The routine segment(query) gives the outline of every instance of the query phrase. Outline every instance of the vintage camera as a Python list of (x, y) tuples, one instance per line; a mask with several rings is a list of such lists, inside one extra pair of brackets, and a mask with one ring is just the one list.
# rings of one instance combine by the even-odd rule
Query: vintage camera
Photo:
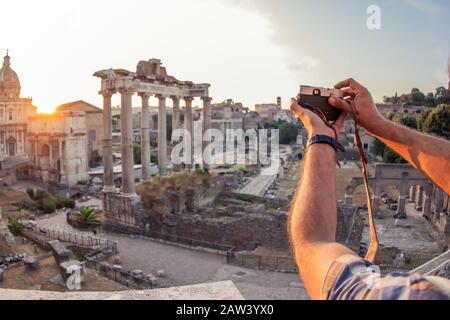
[(342, 110), (336, 108), (332, 106), (328, 102), (329, 97), (343, 98), (343, 94), (341, 90), (335, 89), (316, 87), (302, 85), (300, 88), (300, 92), (297, 98), (299, 105), (304, 108), (311, 109), (317, 109), (321, 111), (329, 122), (336, 121), (342, 113)]

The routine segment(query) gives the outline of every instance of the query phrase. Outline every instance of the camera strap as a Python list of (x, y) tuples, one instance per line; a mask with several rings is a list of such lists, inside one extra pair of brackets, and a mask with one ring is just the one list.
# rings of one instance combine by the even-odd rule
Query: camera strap
[(373, 210), (373, 206), (372, 197), (370, 192), (366, 166), (368, 162), (368, 160), (363, 148), (359, 130), (359, 114), (355, 106), (353, 101), (347, 100), (351, 108), (351, 116), (354, 120), (355, 136), (356, 143), (361, 160), (362, 168), (362, 174), (366, 192), (368, 212), (370, 235), (370, 244), (367, 251), (365, 259), (370, 262), (374, 262), (378, 251), (379, 245), (379, 241), (376, 228)]
[[(374, 218), (372, 198), (369, 187), (369, 184), (367, 174), (367, 167), (368, 159), (364, 151), (359, 131), (359, 114), (354, 105), (353, 101), (347, 99), (347, 101), (351, 107), (351, 111), (350, 115), (354, 121), (355, 135), (355, 140), (360, 157), (361, 161), (362, 169), (362, 174), (366, 192), (368, 212), (369, 225), (370, 233), (370, 243), (365, 259), (370, 262), (373, 263), (376, 257), (378, 250), (379, 246), (379, 242)], [(316, 108), (312, 107), (308, 105), (308, 108), (321, 118), (327, 126), (331, 128), (334, 132), (336, 141), (338, 141), (338, 134), (334, 125), (334, 123), (329, 123), (322, 111)], [(341, 166), (338, 159), (338, 155), (336, 152), (336, 162), (340, 169)]]

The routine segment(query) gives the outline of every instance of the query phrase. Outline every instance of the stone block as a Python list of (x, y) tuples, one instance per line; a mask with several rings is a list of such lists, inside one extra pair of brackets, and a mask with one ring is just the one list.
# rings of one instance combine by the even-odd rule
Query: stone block
[(24, 258), (22, 260), (24, 264), (28, 270), (37, 270), (39, 267), (39, 262), (37, 258), (37, 257), (32, 256), (28, 256)]
[(53, 255), (58, 264), (59, 265), (64, 262), (69, 261), (71, 256), (71, 251), (58, 240), (53, 240), (48, 242), (52, 250)]
[(70, 260), (60, 264), (60, 272), (62, 277), (64, 281), (67, 281), (69, 277), (73, 274), (74, 274), (75, 270), (81, 270), (79, 271), (80, 281), (81, 283), (84, 282), (84, 268), (82, 262), (75, 260)]
[(167, 274), (165, 270), (160, 270), (158, 271), (157, 272), (157, 276), (163, 278), (167, 277)]

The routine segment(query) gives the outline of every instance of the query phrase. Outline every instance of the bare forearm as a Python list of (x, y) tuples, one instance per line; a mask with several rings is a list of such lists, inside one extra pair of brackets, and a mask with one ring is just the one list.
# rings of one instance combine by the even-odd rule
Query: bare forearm
[(432, 181), (447, 193), (450, 193), (450, 142), (433, 136), (423, 134), (419, 132), (402, 126), (386, 120), (385, 124), (379, 128), (383, 129), (373, 134), (400, 155), (413, 166), (424, 173)]
[(304, 174), (290, 211), (290, 233), (296, 260), (304, 283), (312, 299), (319, 299), (321, 295), (321, 287), (331, 263), (338, 257), (345, 254), (354, 254), (351, 250), (335, 242), (337, 219), (335, 188), (335, 152), (329, 145), (311, 145), (308, 151), (304, 165)]
[(335, 241), (336, 222), (335, 169), (335, 152), (330, 146), (321, 144), (311, 145), (308, 151), (304, 165), (304, 172), (300, 186), (297, 191), (291, 210), (291, 229), (294, 245), (299, 246), (306, 245), (312, 242), (319, 241)]

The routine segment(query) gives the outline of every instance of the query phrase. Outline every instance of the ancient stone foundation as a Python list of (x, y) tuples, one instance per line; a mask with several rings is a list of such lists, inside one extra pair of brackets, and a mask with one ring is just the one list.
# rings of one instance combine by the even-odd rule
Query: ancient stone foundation
[[(237, 250), (253, 250), (259, 246), (285, 249), (289, 249), (289, 239), (287, 230), (289, 202), (281, 199), (269, 199), (230, 192), (238, 183), (241, 173), (222, 175), (198, 174), (191, 172), (173, 174), (169, 177), (159, 177), (140, 183), (136, 189), (140, 197), (127, 197), (120, 194), (104, 194), (104, 206), (106, 214), (105, 229), (121, 233), (146, 235), (155, 238), (162, 238), (173, 242), (191, 240), (201, 246), (222, 247), (233, 247)], [(358, 209), (351, 205), (338, 204), (338, 217), (337, 240), (358, 252), (364, 223)]]

